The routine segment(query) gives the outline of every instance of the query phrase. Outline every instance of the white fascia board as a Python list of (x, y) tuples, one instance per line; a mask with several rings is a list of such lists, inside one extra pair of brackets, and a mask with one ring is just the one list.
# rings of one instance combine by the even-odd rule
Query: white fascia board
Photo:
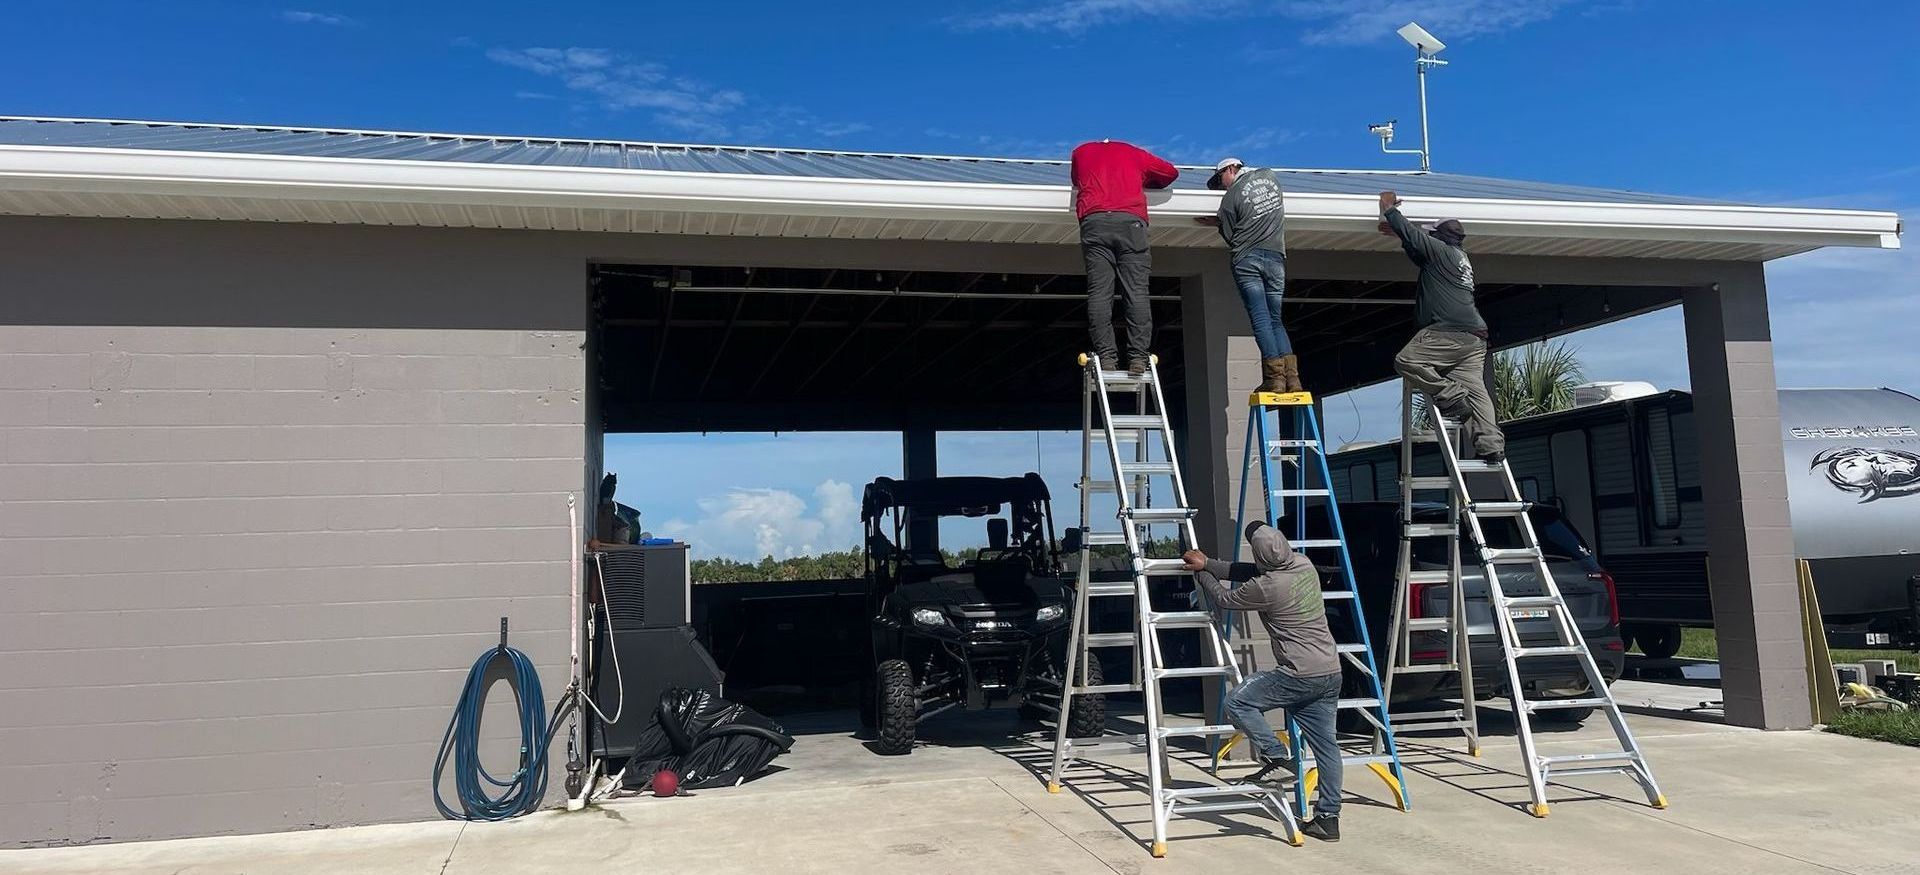
[[(1072, 224), (1071, 193), (1068, 187), (561, 167), (99, 148), (0, 145), (0, 191), (80, 192), (132, 196), (235, 197), (337, 202), (642, 210), (948, 221)], [(1459, 218), (1477, 236), (1728, 242), (1822, 246), (1899, 247), (1899, 216), (1890, 212), (1719, 205), (1605, 203), (1409, 197), (1401, 209), (1413, 221)], [(1287, 195), (1288, 225), (1303, 230), (1368, 231), (1379, 221), (1375, 195), (1296, 193)], [(1218, 209), (1219, 193), (1185, 189), (1150, 193), (1151, 210), (1161, 221), (1211, 215)]]

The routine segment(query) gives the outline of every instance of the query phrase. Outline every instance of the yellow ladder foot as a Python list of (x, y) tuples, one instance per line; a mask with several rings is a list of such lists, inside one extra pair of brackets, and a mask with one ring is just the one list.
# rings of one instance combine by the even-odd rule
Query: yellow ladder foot
[(1051, 794), (1057, 794), (1061, 792), (1061, 785), (1056, 782), (1049, 781), (1047, 785), (1047, 791)]
[(1660, 793), (1652, 803), (1652, 807), (1659, 809), (1664, 809), (1668, 808), (1668, 801), (1664, 795)]
[(1530, 806), (1530, 813), (1537, 818), (1546, 818), (1549, 814), (1549, 806), (1544, 803), (1538, 803)]
[(1150, 853), (1155, 858), (1165, 858), (1167, 850), (1164, 841), (1156, 841), (1151, 844)]

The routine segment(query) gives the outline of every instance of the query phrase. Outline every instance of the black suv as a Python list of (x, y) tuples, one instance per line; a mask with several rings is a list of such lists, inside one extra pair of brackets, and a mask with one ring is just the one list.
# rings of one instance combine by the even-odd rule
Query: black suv
[[(1037, 473), (1013, 478), (949, 477), (912, 480), (876, 479), (863, 494), (868, 605), (872, 621), (873, 670), (863, 685), (861, 723), (875, 732), (878, 752), (903, 755), (913, 748), (918, 721), (949, 709), (1019, 708), (1030, 718), (1058, 715), (1073, 579), (1063, 571), (1061, 544), (1056, 540), (1048, 489)], [(912, 549), (909, 528), (936, 526), (940, 517), (984, 518), (988, 543), (973, 558), (950, 563), (940, 551)], [(1075, 697), (1068, 730), (1076, 737), (1099, 735), (1105, 722), (1104, 696)], [(1098, 662), (1085, 667), (1083, 684), (1102, 682)]]
[[(1582, 538), (1553, 506), (1535, 505), (1528, 512), (1556, 582), (1604, 678), (1610, 683), (1620, 675), (1625, 660), (1614, 584)], [(1339, 506), (1377, 658), (1384, 668), (1400, 532), (1399, 505), (1392, 502), (1347, 502)], [(1483, 570), (1470, 541), (1463, 536), (1461, 557), (1476, 698), (1505, 696), (1508, 681), (1488, 600)], [(1522, 659), (1519, 672), (1529, 698), (1578, 697), (1586, 692), (1586, 677), (1575, 657)], [(1404, 674), (1394, 680), (1393, 703), (1446, 698), (1460, 693), (1457, 672)], [(1413, 617), (1446, 617), (1452, 609), (1448, 584), (1416, 585), (1411, 605)], [(1502, 566), (1501, 583), (1509, 598), (1543, 594), (1538, 577), (1529, 566)], [(1414, 570), (1444, 570), (1448, 561), (1446, 544), (1439, 538), (1415, 538)], [(1445, 632), (1414, 632), (1410, 652), (1414, 663), (1445, 661)], [(1543, 609), (1536, 618), (1516, 619), (1515, 626), (1524, 646), (1549, 644), (1555, 635)], [(1540, 719), (1576, 723), (1590, 716), (1592, 708), (1542, 710), (1536, 714)], [(1445, 523), (1447, 510), (1440, 504), (1416, 504), (1415, 523)], [(1489, 530), (1488, 535), (1494, 544), (1513, 543), (1518, 539)], [(1483, 525), (1515, 526), (1514, 521), (1483, 518)]]

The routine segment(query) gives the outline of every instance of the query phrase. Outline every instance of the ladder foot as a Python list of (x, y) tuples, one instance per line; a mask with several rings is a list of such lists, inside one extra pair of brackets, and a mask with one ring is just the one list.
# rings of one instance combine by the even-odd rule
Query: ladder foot
[(1668, 801), (1663, 794), (1657, 794), (1651, 804), (1653, 808), (1663, 810), (1668, 808)]
[(1371, 763), (1367, 766), (1388, 786), (1394, 797), (1397, 806), (1400, 811), (1409, 811), (1410, 808), (1404, 787), (1401, 782), (1384, 763)]
[(1302, 833), (1296, 829), (1291, 834), (1288, 839), (1289, 844), (1295, 848), (1304, 846), (1304, 837)]
[(1480, 758), (1482, 754), (1480, 748), (1477, 746), (1470, 747), (1468, 751), (1469, 756), (1476, 758)]
[(1537, 818), (1546, 818), (1549, 814), (1549, 806), (1545, 803), (1534, 803), (1530, 808), (1530, 813)]
[[(1151, 846), (1150, 851), (1151, 855), (1155, 858), (1165, 858), (1167, 851), (1166, 845), (1164, 841), (1154, 841)], [(1295, 841), (1296, 847), (1298, 843), (1297, 837)]]
[(1062, 789), (1060, 784), (1050, 780), (1047, 784), (1047, 792), (1051, 794), (1056, 794), (1060, 793)]

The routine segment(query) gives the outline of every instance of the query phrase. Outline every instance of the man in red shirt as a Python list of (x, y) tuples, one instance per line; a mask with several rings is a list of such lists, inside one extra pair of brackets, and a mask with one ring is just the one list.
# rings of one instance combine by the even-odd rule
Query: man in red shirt
[(1147, 370), (1153, 328), (1148, 299), (1150, 260), (1145, 189), (1164, 189), (1177, 179), (1179, 172), (1172, 164), (1138, 147), (1120, 141), (1104, 140), (1082, 144), (1072, 152), (1071, 173), (1087, 279), (1089, 328), (1094, 349), (1103, 369), (1118, 370), (1120, 360), (1113, 328), (1113, 305), (1116, 280), (1125, 299), (1128, 342), (1127, 370), (1136, 377)]

